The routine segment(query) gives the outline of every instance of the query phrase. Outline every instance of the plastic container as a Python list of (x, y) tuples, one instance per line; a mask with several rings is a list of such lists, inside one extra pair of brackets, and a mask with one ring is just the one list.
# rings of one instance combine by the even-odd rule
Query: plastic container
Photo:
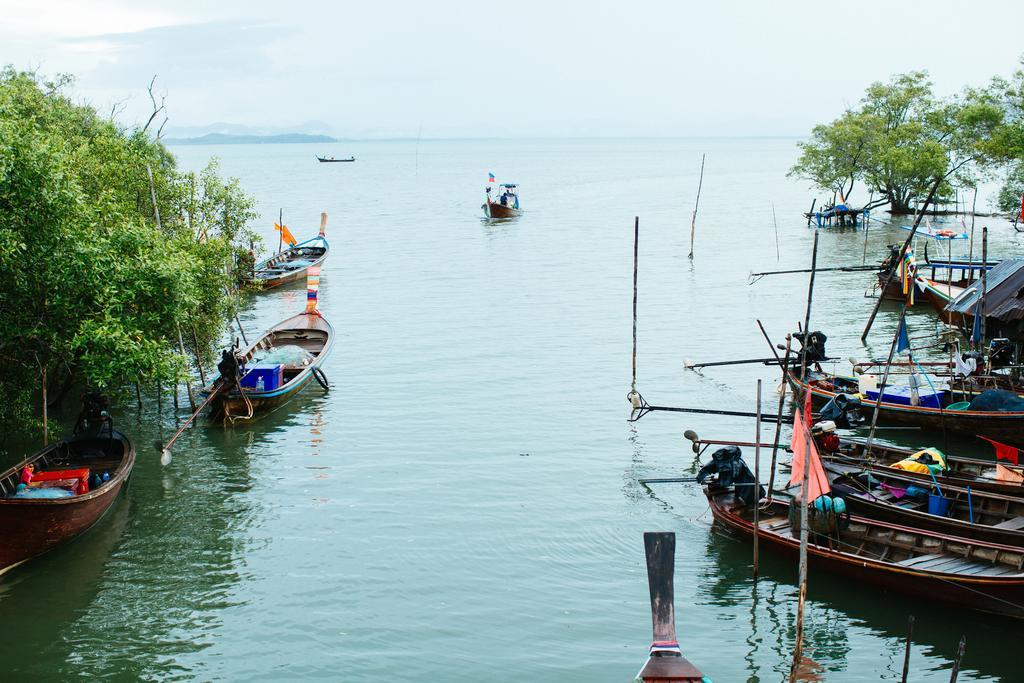
[(971, 402), (963, 401), (950, 404), (946, 409), (952, 411), (959, 411), (968, 410)]
[(952, 501), (938, 494), (929, 494), (928, 499), (928, 513), (934, 515), (945, 517), (947, 514), (951, 505)]

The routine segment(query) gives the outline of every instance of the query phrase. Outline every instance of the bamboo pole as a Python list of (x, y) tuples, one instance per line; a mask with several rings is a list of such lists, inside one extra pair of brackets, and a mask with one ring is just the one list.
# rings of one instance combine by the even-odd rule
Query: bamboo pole
[(909, 665), (911, 650), (911, 644), (913, 635), (914, 623), (915, 619), (913, 615), (908, 616), (908, 632), (906, 642), (905, 653), (901, 679), (901, 683), (907, 683), (907, 678), (909, 670)]
[(801, 508), (800, 517), (801, 521), (799, 557), (799, 590), (796, 625), (796, 640), (790, 674), (790, 683), (796, 683), (802, 654), (803, 627), (807, 588), (808, 505), (807, 497), (809, 478), (810, 430), (805, 428), (805, 457), (803, 478), (801, 492)]
[(981, 333), (981, 338), (979, 342), (979, 349), (984, 348), (987, 330), (986, 327), (986, 314), (985, 301), (987, 293), (987, 237), (988, 229), (985, 225), (982, 232), (982, 261), (985, 266), (982, 270), (982, 282), (980, 304), (979, 310), (981, 317), (980, 327)]
[(894, 335), (885, 368), (881, 385), (878, 387), (879, 391), (878, 397), (875, 402), (870, 429), (865, 445), (865, 449), (864, 453), (865, 457), (870, 456), (873, 438), (876, 428), (878, 414), (884, 394), (886, 384), (889, 377), (893, 357), (895, 352), (900, 330), (904, 323), (907, 305), (905, 303), (902, 307), (896, 331)]
[(638, 290), (637, 286), (638, 278), (638, 252), (639, 218), (635, 216), (634, 233), (633, 258), (633, 287), (632, 310), (632, 391), (636, 393), (637, 369), (637, 325), (638, 303)]
[[(772, 455), (767, 495), (771, 500), (774, 483), (777, 461), (777, 457), (780, 441), (784, 407), (788, 382), (787, 373), (791, 347), (791, 335), (786, 334), (786, 348), (782, 367), (783, 371), (781, 392), (779, 398), (775, 432), (772, 450)], [(763, 325), (762, 332), (764, 332)]]
[(775, 231), (775, 240), (777, 256), (777, 262), (779, 262), (780, 258), (779, 237), (778, 230), (776, 213), (774, 205), (774, 202), (771, 202), (774, 229)]
[(695, 223), (699, 204), (699, 200), (701, 192), (704, 167), (706, 154), (702, 154), (702, 160), (699, 179), (698, 190), (696, 198), (695, 207), (692, 216), (691, 222), (690, 251), (688, 257), (692, 261), (694, 253), (695, 227)]
[(819, 230), (815, 229), (814, 240), (812, 250), (812, 259), (806, 308), (803, 334), (804, 335), (801, 352), (801, 382), (805, 378), (806, 374), (808, 342), (808, 337), (810, 334), (810, 322), (816, 266), (816, 259), (818, 250), (819, 234)]
[(278, 253), (280, 254), (283, 248), (283, 208), (279, 210), (279, 219), (278, 224), (279, 228), (279, 244)]
[[(939, 176), (931, 188), (923, 204), (917, 214), (909, 235), (905, 241), (896, 261), (897, 268), (902, 263), (906, 253), (916, 233), (918, 227), (923, 217), (928, 205), (932, 200), (939, 186), (944, 179), (944, 176)], [(884, 293), (887, 285), (892, 279), (892, 274), (890, 273), (882, 284), (880, 289), (878, 298), (863, 332), (861, 336), (862, 343), (864, 344), (879, 310), (884, 299)]]
[(756, 582), (758, 577), (759, 561), (759, 520), (760, 498), (759, 494), (760, 488), (760, 455), (761, 433), (761, 406), (762, 380), (758, 378), (756, 393), (756, 412), (755, 433), (754, 492), (754, 498), (755, 502), (753, 516), (754, 533), (753, 554), (753, 577)]
[(40, 364), (41, 376), (42, 417), (42, 428), (43, 444), (45, 447), (48, 443), (48, 411), (47, 380), (47, 374), (45, 365)]

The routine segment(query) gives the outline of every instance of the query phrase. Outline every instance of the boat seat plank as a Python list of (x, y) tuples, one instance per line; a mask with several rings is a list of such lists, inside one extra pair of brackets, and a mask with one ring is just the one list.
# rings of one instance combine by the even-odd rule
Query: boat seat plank
[(934, 554), (928, 554), (910, 558), (894, 563), (907, 567), (915, 566), (938, 559), (946, 559), (946, 556)]
[(994, 528), (998, 528), (1012, 530), (1019, 530), (1024, 529), (1024, 516), (1018, 516), (993, 525)]

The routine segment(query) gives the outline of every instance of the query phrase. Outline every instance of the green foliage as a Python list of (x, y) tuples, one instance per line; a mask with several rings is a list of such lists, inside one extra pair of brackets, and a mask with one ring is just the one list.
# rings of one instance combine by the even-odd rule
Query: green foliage
[(895, 76), (887, 83), (876, 82), (867, 88), (858, 108), (846, 111), (838, 120), (814, 128), (809, 140), (800, 144), (802, 154), (789, 175), (806, 178), (822, 189), (841, 192), (848, 197), (856, 181), (862, 182), (895, 212), (906, 212), (912, 198), (925, 196), (937, 178), (945, 179), (939, 190), (940, 196), (951, 191), (950, 181), (973, 184), (1000, 159), (999, 141), (1006, 131), (1004, 108), (990, 89), (966, 90), (955, 98), (936, 99), (926, 72), (918, 71)]
[[(244, 227), (255, 216), (253, 200), (243, 194), (235, 180), (223, 181), (214, 161), (196, 178), (176, 171), (174, 158), (163, 145), (140, 130), (124, 130), (89, 107), (75, 104), (66, 93), (71, 81), (65, 76), (50, 82), (9, 67), (0, 72), (0, 273), (0, 355), (5, 371), (0, 377), (0, 421), (23, 428), (32, 412), (23, 408), (37, 404), (41, 367), (47, 370), (50, 398), (57, 398), (74, 385), (91, 385), (116, 394), (139, 382), (146, 386), (169, 386), (187, 375), (187, 362), (178, 352), (178, 330), (191, 343), (196, 329), (199, 354), (209, 359), (238, 303), (233, 270), (237, 257), (248, 252), (251, 233)], [(152, 171), (161, 221), (158, 227), (153, 209), (147, 165)]]

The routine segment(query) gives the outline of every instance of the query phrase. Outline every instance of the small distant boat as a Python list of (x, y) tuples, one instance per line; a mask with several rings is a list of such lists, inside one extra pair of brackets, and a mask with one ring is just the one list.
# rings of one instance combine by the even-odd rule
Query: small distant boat
[[(115, 501), (120, 491), (127, 485), (135, 460), (135, 448), (128, 438), (113, 428), (108, 416), (101, 418), (97, 410), (97, 428), (54, 443), (30, 456), (21, 463), (0, 473), (0, 534), (4, 539), (0, 546), (0, 575), (22, 563), (46, 552), (84, 532), (100, 519)], [(20, 473), (28, 465), (34, 465), (33, 483), (19, 492)]]
[(352, 162), (356, 161), (354, 156), (347, 158), (323, 157), (318, 156), (317, 154), (316, 159), (321, 163), (335, 163)]
[(482, 206), (486, 217), (490, 219), (512, 218), (522, 215), (518, 193), (518, 186), (514, 184), (499, 184), (498, 188), (497, 199), (492, 199), (492, 189), (489, 185), (486, 189), (486, 201)]
[(330, 249), (329, 243), (325, 236), (327, 214), (322, 212), (320, 230), (318, 235), (310, 239), (292, 246), (257, 264), (254, 270), (253, 281), (265, 289), (296, 281), (305, 277), (310, 267), (321, 265), (327, 257)]

